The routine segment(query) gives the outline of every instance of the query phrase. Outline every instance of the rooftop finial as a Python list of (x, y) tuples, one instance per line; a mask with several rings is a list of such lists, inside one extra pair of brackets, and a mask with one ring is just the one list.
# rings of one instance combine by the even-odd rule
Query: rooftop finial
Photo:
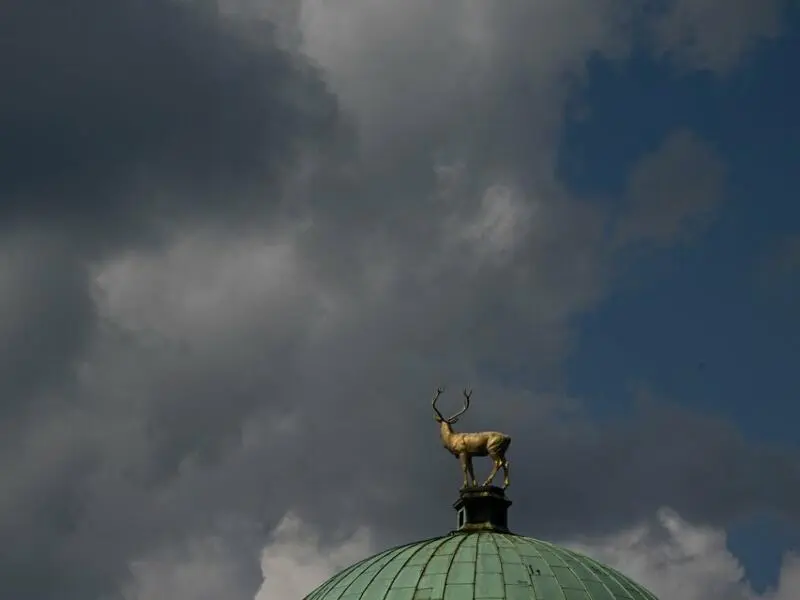
[(460, 460), (464, 478), (462, 489), (477, 486), (473, 470), (472, 460), (473, 456), (489, 456), (493, 462), (493, 469), (483, 485), (488, 487), (501, 467), (504, 473), (504, 490), (509, 484), (509, 463), (505, 456), (511, 442), (511, 437), (501, 432), (491, 431), (468, 433), (458, 433), (453, 431), (452, 426), (469, 407), (472, 391), (467, 389), (463, 390), (464, 402), (463, 409), (446, 419), (436, 407), (437, 400), (445, 389), (438, 387), (432, 401), (432, 406), (435, 414), (434, 418), (440, 425), (440, 435), (444, 447)]

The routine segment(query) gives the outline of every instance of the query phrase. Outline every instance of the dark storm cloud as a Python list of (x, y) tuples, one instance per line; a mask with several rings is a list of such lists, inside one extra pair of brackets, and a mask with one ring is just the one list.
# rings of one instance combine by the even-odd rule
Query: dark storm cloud
[(27, 231), (0, 237), (0, 340), (0, 378), (2, 382), (3, 398), (0, 402), (0, 419), (20, 416), (16, 411), (30, 408), (30, 397), (51, 386), (59, 385), (75, 363), (75, 359), (82, 351), (89, 338), (89, 329), (86, 325), (94, 319), (94, 310), (89, 293), (89, 274), (86, 265), (70, 251), (69, 243), (44, 233)]
[(280, 168), (290, 166), (296, 145), (325, 133), (335, 119), (335, 106), (314, 73), (271, 43), (273, 32), (267, 21), (241, 23), (218, 15), (205, 3), (150, 0), (143, 2), (107, 2), (92, 0), (69, 6), (55, 1), (5, 1), (0, 22), (0, 85), (3, 91), (0, 101), (0, 216), (4, 224), (47, 221), (80, 230), (87, 240), (123, 240), (162, 219), (168, 220), (190, 212), (196, 217), (208, 211), (220, 216), (238, 212), (258, 213)]
[[(301, 149), (326, 142), (336, 119), (335, 103), (312, 67), (276, 47), (270, 24), (219, 16), (208, 4), (160, 0), (76, 3), (10, 0), (0, 8), (0, 278), (0, 421), (2, 457), (0, 597), (93, 599), (114, 591), (126, 579), (129, 563), (166, 536), (205, 531), (204, 522), (159, 508), (158, 486), (175, 468), (170, 456), (186, 453), (184, 438), (162, 425), (184, 417), (168, 402), (146, 414), (137, 408), (141, 382), (125, 375), (126, 364), (117, 367), (121, 398), (94, 398), (85, 392), (98, 377), (87, 362), (87, 352), (100, 336), (125, 349), (128, 332), (97, 329), (96, 294), (89, 257), (102, 262), (109, 252), (147, 244), (180, 222), (223, 221), (226, 225), (268, 217), (284, 174)], [(216, 437), (231, 429), (222, 422), (242, 416), (240, 411), (210, 414)], [(168, 392), (181, 364), (172, 361), (162, 383), (156, 397)], [(197, 409), (188, 437), (203, 436)], [(226, 383), (221, 391), (210, 383), (208, 392), (235, 394)], [(116, 358), (138, 359), (122, 351)]]
[(537, 530), (576, 533), (575, 520), (583, 531), (598, 529), (610, 530), (626, 521), (645, 520), (662, 506), (672, 507), (690, 521), (723, 527), (746, 515), (765, 510), (795, 521), (800, 520), (797, 508), (800, 497), (800, 457), (794, 449), (754, 444), (745, 440), (737, 429), (723, 418), (701, 416), (683, 408), (647, 398), (621, 422), (579, 430), (582, 436), (566, 426), (553, 438), (546, 434), (538, 444), (545, 454), (550, 443), (559, 460), (542, 460), (538, 469), (541, 486), (531, 486), (526, 492), (527, 500), (548, 513), (548, 519), (530, 519)]

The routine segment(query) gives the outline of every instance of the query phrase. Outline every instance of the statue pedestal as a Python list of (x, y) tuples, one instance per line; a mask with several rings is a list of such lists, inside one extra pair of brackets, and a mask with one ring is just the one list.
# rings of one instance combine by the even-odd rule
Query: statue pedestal
[(513, 503), (506, 498), (504, 489), (494, 486), (467, 487), (460, 491), (460, 496), (453, 506), (457, 513), (457, 531), (461, 532), (482, 531), (490, 531), (509, 532), (507, 516), (508, 507)]

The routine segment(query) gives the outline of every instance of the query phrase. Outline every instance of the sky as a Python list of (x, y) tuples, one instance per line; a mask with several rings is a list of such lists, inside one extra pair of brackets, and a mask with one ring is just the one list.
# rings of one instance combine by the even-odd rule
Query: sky
[(441, 445), (429, 402), (436, 386), (447, 385), (441, 410), (458, 410), (460, 387), (473, 387), (472, 406), (458, 424), (465, 430), (497, 429), (511, 435), (511, 525), (515, 531), (579, 549), (627, 573), (665, 600), (795, 600), (800, 583), (800, 449), (796, 432), (800, 338), (800, 175), (800, 82), (792, 75), (800, 53), (800, 7), (789, 0), (402, 0), (88, 0), (69, 6), (47, 0), (4, 0), (0, 19), (0, 600), (282, 600), (302, 597), (337, 570), (389, 546), (448, 533), (461, 470)]

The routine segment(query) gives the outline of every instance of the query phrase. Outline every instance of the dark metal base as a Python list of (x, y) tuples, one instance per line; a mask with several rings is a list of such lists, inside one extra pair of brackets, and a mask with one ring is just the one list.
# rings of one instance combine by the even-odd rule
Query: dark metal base
[(507, 518), (508, 507), (512, 504), (505, 495), (503, 488), (491, 486), (468, 487), (461, 490), (459, 498), (453, 505), (458, 514), (457, 531), (463, 532), (478, 531), (488, 531), (509, 532)]

